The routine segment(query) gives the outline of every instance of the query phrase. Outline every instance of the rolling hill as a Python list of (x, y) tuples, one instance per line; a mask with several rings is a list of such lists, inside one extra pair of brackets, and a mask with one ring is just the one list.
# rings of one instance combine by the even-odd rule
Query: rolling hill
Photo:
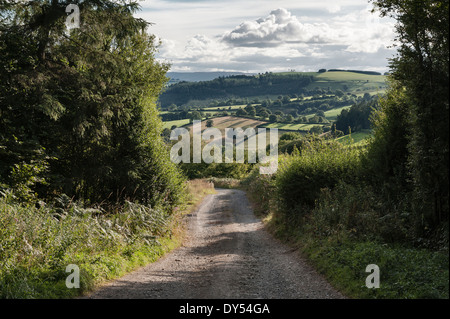
[[(385, 76), (363, 71), (336, 71), (332, 72), (303, 72), (267, 73), (255, 75), (248, 75), (244, 74), (225, 76), (218, 75), (224, 73), (190, 74), (188, 78), (197, 79), (219, 76), (212, 80), (202, 80), (194, 82), (181, 82), (168, 86), (159, 99), (162, 109), (174, 104), (178, 106), (189, 105), (204, 105), (213, 100), (220, 101), (236, 98), (273, 98), (279, 95), (309, 95), (320, 94), (324, 91), (333, 92), (338, 90), (348, 93), (358, 95), (382, 93), (386, 89)], [(181, 76), (172, 72), (172, 76)]]

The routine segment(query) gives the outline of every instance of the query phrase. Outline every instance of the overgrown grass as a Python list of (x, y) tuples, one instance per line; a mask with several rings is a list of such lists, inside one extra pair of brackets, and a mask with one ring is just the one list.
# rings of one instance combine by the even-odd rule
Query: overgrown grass
[[(103, 282), (119, 277), (141, 266), (153, 262), (165, 253), (178, 246), (183, 236), (182, 219), (183, 214), (193, 209), (206, 193), (214, 191), (210, 182), (188, 182), (189, 198), (185, 206), (177, 208), (170, 215), (157, 208), (153, 208), (129, 202), (109, 213), (97, 208), (86, 208), (63, 195), (55, 205), (38, 208), (12, 202), (6, 198), (0, 198), (0, 298), (70, 298), (89, 292)], [(68, 275), (65, 268), (70, 264), (76, 264), (80, 270), (80, 288), (67, 289), (65, 282)]]
[(212, 177), (208, 179), (212, 184), (213, 182), (214, 187), (221, 188), (229, 189), (233, 189), (240, 188), (241, 181), (240, 179), (230, 178), (224, 178)]
[(187, 207), (183, 209), (183, 213), (188, 213), (196, 209), (196, 208), (201, 202), (206, 195), (215, 193), (214, 184), (210, 180), (204, 179), (195, 179), (188, 181), (188, 187), (187, 185), (188, 190)]
[[(448, 255), (440, 252), (434, 252), (423, 249), (405, 247), (401, 245), (385, 244), (373, 241), (362, 242), (354, 241), (313, 240), (304, 235), (302, 251), (312, 262), (320, 272), (324, 273), (335, 286), (349, 296), (359, 298), (398, 299), (449, 298), (449, 264)], [(374, 289), (368, 289), (364, 283), (369, 274), (364, 271), (369, 264), (376, 264), (380, 270), (380, 288)]]

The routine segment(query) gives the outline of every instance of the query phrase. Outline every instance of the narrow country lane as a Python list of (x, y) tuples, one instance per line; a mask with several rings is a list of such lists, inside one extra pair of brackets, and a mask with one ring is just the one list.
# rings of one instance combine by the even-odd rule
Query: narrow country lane
[(239, 190), (218, 189), (216, 194), (208, 195), (195, 213), (188, 217), (188, 235), (182, 247), (171, 252), (156, 262), (140, 269), (106, 285), (90, 295), (86, 298), (143, 298), (186, 299), (190, 298), (203, 299), (243, 298), (284, 299), (313, 298), (345, 298), (334, 289), (292, 249), (280, 243), (264, 230), (261, 222), (254, 215), (244, 192)]

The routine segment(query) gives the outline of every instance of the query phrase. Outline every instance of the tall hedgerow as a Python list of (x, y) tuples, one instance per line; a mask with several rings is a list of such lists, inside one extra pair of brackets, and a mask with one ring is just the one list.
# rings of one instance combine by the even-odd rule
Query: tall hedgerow
[(294, 153), (285, 157), (280, 162), (276, 178), (276, 187), (281, 209), (288, 215), (306, 213), (314, 206), (317, 199), (319, 198), (321, 190), (325, 188), (332, 189), (341, 181), (352, 183), (357, 183), (360, 169), (360, 154), (361, 150), (330, 141), (317, 141), (315, 146), (307, 149), (303, 149), (301, 154)]

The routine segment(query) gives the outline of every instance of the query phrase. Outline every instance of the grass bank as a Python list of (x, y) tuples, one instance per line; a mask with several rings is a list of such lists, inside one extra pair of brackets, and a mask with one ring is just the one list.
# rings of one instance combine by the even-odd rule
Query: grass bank
[[(156, 260), (169, 251), (179, 246), (183, 237), (183, 215), (193, 210), (206, 194), (214, 191), (211, 183), (201, 180), (189, 182), (187, 186), (189, 195), (186, 204), (182, 207), (178, 207), (170, 216), (161, 210), (129, 202), (111, 211), (106, 212), (99, 208), (87, 208), (64, 197), (60, 197), (58, 202), (50, 207), (46, 206), (38, 208), (15, 203), (5, 198), (0, 199), (0, 298), (30, 299), (39, 298), (72, 298), (89, 292), (106, 281), (114, 279)], [(80, 288), (66, 288), (66, 278), (71, 274), (66, 271), (66, 267), (71, 264), (77, 265), (80, 271)]]
[[(299, 250), (301, 253), (318, 272), (324, 275), (331, 284), (349, 298), (364, 299), (449, 299), (449, 261), (447, 253), (418, 248), (400, 244), (389, 244), (373, 240), (362, 241), (349, 238), (340, 238), (340, 236), (319, 237), (308, 231), (299, 225), (291, 224), (276, 214), (272, 213), (263, 218), (266, 228), (277, 238)], [(380, 289), (370, 289), (366, 287), (366, 278), (372, 273), (364, 271), (369, 264), (376, 264), (380, 270)]]

